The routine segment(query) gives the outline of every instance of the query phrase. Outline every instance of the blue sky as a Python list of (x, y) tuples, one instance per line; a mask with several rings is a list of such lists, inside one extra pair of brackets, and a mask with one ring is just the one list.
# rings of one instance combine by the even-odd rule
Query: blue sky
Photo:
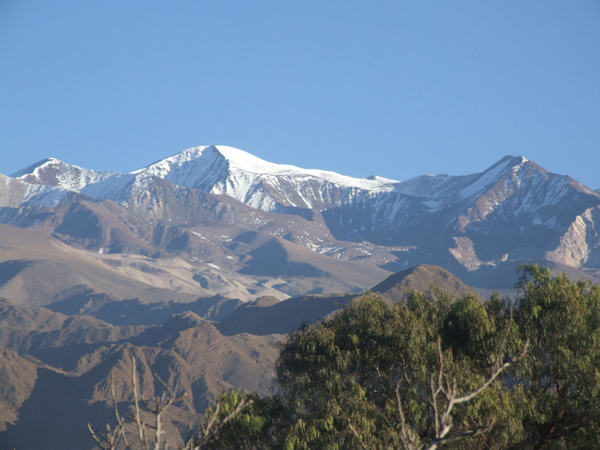
[(600, 187), (600, 1), (447, 1), (425, 2), (379, 1), (52, 1), (0, 0), (0, 173), (8, 174), (48, 156), (91, 169), (129, 172), (195, 145), (221, 144), (237, 147), (273, 162), (330, 170), (357, 177), (375, 174), (401, 180), (428, 173), (464, 174), (482, 171), (506, 154), (521, 154), (552, 171), (567, 174), (595, 189)]

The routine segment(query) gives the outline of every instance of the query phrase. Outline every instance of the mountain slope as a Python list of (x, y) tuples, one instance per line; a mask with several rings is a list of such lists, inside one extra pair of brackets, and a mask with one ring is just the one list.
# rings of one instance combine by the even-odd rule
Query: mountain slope
[[(31, 306), (37, 306), (52, 303), (55, 297), (76, 286), (85, 286), (93, 291), (110, 294), (119, 299), (130, 298), (144, 298), (148, 301), (170, 299), (185, 301), (195, 300), (198, 296), (192, 290), (180, 292), (169, 289), (168, 282), (159, 287), (158, 277), (150, 278), (141, 270), (117, 270), (104, 262), (107, 258), (97, 252), (94, 254), (73, 248), (43, 234), (33, 231), (0, 224), (0, 296)], [(145, 258), (131, 256), (124, 259), (125, 262), (143, 262)], [(144, 278), (152, 282), (152, 284), (145, 282)], [(190, 283), (196, 284), (190, 277)]]
[(55, 205), (66, 195), (67, 191), (53, 186), (41, 184), (33, 184), (25, 182), (19, 179), (13, 178), (0, 174), (0, 223), (6, 223), (10, 218), (10, 208), (19, 208), (22, 206), (51, 206)]
[(304, 321), (314, 323), (319, 319), (337, 310), (361, 294), (330, 294), (328, 295), (305, 295), (278, 302), (269, 301), (265, 303), (265, 297), (252, 303), (244, 304), (215, 325), (223, 335), (234, 335), (242, 333), (247, 333), (255, 335), (284, 334), (297, 330)]
[[(179, 384), (180, 393), (186, 393), (185, 400), (170, 407), (169, 420), (174, 422), (165, 429), (172, 448), (178, 448), (190, 425), (195, 426), (209, 403), (222, 391), (236, 388), (268, 394), (273, 393), (272, 376), (280, 336), (222, 336), (212, 324), (189, 312), (171, 317), (160, 327), (113, 327), (91, 318), (67, 318), (59, 325), (64, 316), (46, 312), (40, 315), (52, 319), (51, 331), (48, 320), (41, 319), (39, 328), (32, 321), (28, 336), (22, 336), (21, 345), (25, 352), (35, 351), (45, 361), (69, 365), (67, 372), (0, 347), (0, 374), (8, 384), (0, 384), (0, 403), (3, 407), (0, 416), (0, 447), (48, 450), (68, 448), (92, 449), (94, 444), (87, 430), (87, 422), (100, 427), (112, 421), (110, 384), (114, 382), (117, 400), (126, 411), (133, 403), (131, 387), (132, 357), (136, 358), (141, 395), (145, 400), (160, 395), (160, 386), (153, 373), (172, 385)], [(32, 318), (32, 310), (14, 305), (0, 304), (0, 333), (15, 326), (9, 319), (20, 315)], [(46, 345), (23, 347), (39, 337), (37, 329), (45, 329)], [(117, 342), (114, 330), (137, 330), (128, 336), (124, 332)], [(88, 322), (85, 328), (73, 326), (73, 321)], [(52, 334), (61, 338), (52, 341)]]

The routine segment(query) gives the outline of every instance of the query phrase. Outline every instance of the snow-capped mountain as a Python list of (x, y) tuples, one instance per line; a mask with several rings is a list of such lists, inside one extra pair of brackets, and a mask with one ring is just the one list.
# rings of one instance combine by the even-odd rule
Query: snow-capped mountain
[[(394, 271), (421, 263), (438, 264), (461, 275), (509, 263), (544, 260), (592, 272), (600, 269), (600, 239), (597, 232), (600, 214), (600, 195), (565, 175), (553, 174), (521, 156), (507, 156), (480, 173), (459, 176), (427, 175), (400, 182), (379, 177), (353, 178), (330, 172), (270, 163), (241, 150), (223, 146), (206, 146), (189, 149), (129, 174), (92, 171), (51, 159), (42, 161), (0, 180), (0, 203), (6, 207), (56, 206), (68, 190), (100, 201), (110, 200), (138, 216), (179, 226), (198, 226), (203, 220), (235, 222), (254, 232), (270, 231), (271, 235), (338, 259), (373, 264)], [(209, 201), (196, 192), (225, 196), (233, 201), (226, 204), (217, 197)], [(306, 221), (303, 225), (295, 222), (298, 215)], [(2, 217), (16, 217), (13, 210)], [(210, 207), (211, 213), (196, 213)], [(246, 210), (234, 202), (244, 203)]]
[[(392, 192), (380, 192), (367, 196), (364, 201), (324, 212), (329, 224), (348, 239), (360, 232), (378, 231), (380, 238), (392, 241), (407, 239), (415, 240), (417, 236), (407, 235), (407, 231), (413, 228), (415, 232), (421, 233), (425, 230), (431, 232), (426, 223), (433, 222), (432, 226), (441, 230), (455, 230), (463, 234), (474, 228), (488, 227), (492, 222), (505, 221), (525, 225), (520, 221), (525, 220), (532, 226), (540, 226), (558, 231), (569, 225), (576, 214), (598, 204), (599, 197), (597, 193), (566, 176), (553, 174), (522, 157), (507, 156), (482, 173), (455, 177), (444, 175), (419, 177), (396, 185)], [(387, 230), (384, 237), (380, 234), (383, 230)], [(394, 231), (401, 233), (395, 237)], [(353, 211), (356, 207), (361, 211)]]
[(302, 169), (294, 166), (270, 163), (241, 150), (224, 146), (206, 146), (189, 149), (129, 174), (95, 171), (82, 168), (51, 158), (41, 161), (15, 173), (12, 177), (29, 183), (47, 185), (121, 203), (126, 202), (131, 189), (144, 189), (149, 178), (158, 177), (177, 185), (229, 196), (257, 209), (265, 211), (279, 211), (288, 207), (318, 210), (340, 205), (371, 192), (390, 191), (395, 181), (379, 177), (371, 177), (360, 179), (345, 176), (332, 172)]
[(114, 175), (114, 173), (91, 170), (65, 163), (54, 158), (47, 158), (23, 169), (11, 175), (12, 178), (16, 178), (32, 184), (39, 184), (57, 187), (70, 191), (79, 191), (88, 185), (100, 182)]
[(293, 166), (270, 163), (241, 150), (223, 146), (206, 146), (193, 148), (152, 164), (136, 172), (154, 175), (176, 184), (218, 194), (228, 195), (252, 207), (266, 211), (278, 211), (291, 207), (307, 209), (320, 210), (343, 204), (370, 192), (387, 191), (392, 190), (393, 181), (375, 177), (368, 179), (359, 179), (340, 175), (333, 172), (303, 169)]

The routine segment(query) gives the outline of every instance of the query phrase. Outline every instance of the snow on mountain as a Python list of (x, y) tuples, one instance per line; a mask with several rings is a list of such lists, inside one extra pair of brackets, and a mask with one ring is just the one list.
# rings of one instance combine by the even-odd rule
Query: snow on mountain
[[(529, 220), (557, 228), (569, 226), (539, 211), (563, 201), (569, 189), (596, 196), (596, 193), (565, 176), (555, 175), (520, 156), (506, 156), (482, 173), (461, 176), (439, 175), (425, 175), (401, 182), (375, 176), (354, 178), (327, 171), (304, 169), (293, 166), (270, 163), (241, 150), (224, 146), (205, 146), (188, 149), (130, 174), (94, 171), (67, 164), (52, 158), (46, 159), (15, 173), (12, 177), (30, 184), (22, 200), (50, 206), (61, 198), (61, 190), (75, 191), (100, 199), (109, 199), (123, 205), (143, 195), (157, 177), (177, 185), (232, 197), (256, 209), (275, 212), (290, 212), (289, 207), (322, 211), (333, 230), (345, 237), (363, 235), (365, 230), (400, 229), (412, 222), (417, 225), (430, 215), (446, 211), (447, 221), (458, 217), (461, 230), (470, 224), (483, 220), (500, 207), (514, 217), (537, 210), (537, 215)], [(58, 191), (47, 191), (39, 185), (57, 187)]]
[(27, 206), (38, 206), (53, 207), (57, 205), (67, 193), (65, 190), (51, 186), (37, 185), (32, 185), (28, 186), (24, 199), (23, 204)]
[(258, 176), (266, 176), (304, 178), (316, 178), (336, 184), (342, 187), (353, 187), (368, 190), (374, 189), (396, 182), (375, 176), (360, 179), (341, 175), (334, 172), (299, 168), (295, 166), (277, 164), (265, 161), (242, 150), (225, 146), (204, 146), (192, 148), (150, 165), (134, 173), (146, 172), (165, 179), (174, 183), (190, 187), (195, 187), (199, 184), (206, 185), (211, 181), (208, 173), (220, 173), (222, 169), (227, 169), (232, 172), (252, 174)]
[(153, 177), (148, 174), (126, 174), (114, 172), (97, 171), (83, 168), (63, 162), (54, 158), (48, 158), (25, 168), (13, 174), (11, 179), (24, 183), (28, 186), (26, 195), (23, 200), (29, 206), (55, 206), (67, 192), (78, 192), (91, 197), (104, 200), (110, 200), (126, 206), (132, 195), (144, 191), (148, 186), (148, 179)]
[(402, 198), (407, 196), (419, 199), (420, 208), (427, 212), (434, 212), (476, 195), (505, 175), (505, 171), (515, 170), (528, 160), (521, 157), (506, 157), (482, 173), (462, 176), (436, 175), (427, 175), (400, 182), (376, 176), (354, 178), (327, 171), (299, 168), (294, 166), (270, 163), (241, 150), (224, 146), (204, 146), (189, 149), (157, 162), (130, 174), (95, 171), (67, 164), (53, 158), (45, 159), (16, 173), (12, 176), (28, 183), (48, 185), (102, 199), (109, 199), (121, 204), (127, 204), (131, 195), (146, 188), (152, 177), (162, 178), (174, 184), (232, 197), (254, 208), (266, 211), (287, 212), (290, 207), (320, 211), (367, 202), (389, 210), (370, 214), (379, 218), (385, 216), (384, 224), (396, 219), (407, 203), (414, 205), (415, 201)]
[(15, 178), (5, 176), (0, 174), (0, 207), (18, 208), (22, 206), (40, 206), (53, 207), (63, 198), (67, 191), (56, 187), (39, 184), (31, 184)]
[[(475, 194), (494, 181), (498, 174), (516, 159), (511, 157), (505, 158), (482, 174), (463, 176), (452, 176), (444, 175), (420, 177), (400, 183), (396, 181), (374, 176), (359, 179), (324, 171), (302, 169), (294, 166), (273, 164), (255, 157), (241, 150), (222, 146), (208, 146), (190, 149), (155, 163), (135, 173), (148, 173), (178, 184), (232, 197), (255, 208), (267, 211), (277, 211), (287, 207), (295, 207), (322, 210), (360, 203), (378, 197), (377, 203), (391, 203), (378, 198), (392, 192), (421, 198), (423, 206), (430, 211), (438, 209), (457, 195), (457, 189), (462, 189), (461, 199)], [(389, 222), (397, 216), (391, 212), (386, 215)], [(397, 204), (389, 206), (397, 212), (402, 208)], [(431, 201), (440, 198), (448, 199), (444, 201)], [(523, 158), (515, 157), (521, 163)]]
[(192, 148), (158, 162), (133, 173), (148, 173), (167, 180), (175, 184), (194, 188), (218, 194), (225, 194), (255, 208), (267, 211), (276, 211), (282, 208), (291, 207), (314, 209), (318, 210), (338, 205), (370, 192), (389, 191), (393, 189), (394, 181), (376, 177), (364, 178), (354, 178), (327, 171), (304, 169), (293, 166), (270, 163), (241, 150), (224, 146), (208, 146)]
[[(407, 227), (415, 227), (415, 234), (422, 234), (426, 224), (430, 222), (432, 214), (446, 216), (436, 220), (437, 225), (450, 226), (457, 217), (468, 212), (476, 203), (477, 215), (469, 214), (470, 221), (482, 219), (515, 192), (511, 188), (514, 176), (518, 185), (518, 177), (528, 160), (519, 156), (507, 156), (483, 172), (464, 176), (436, 175), (425, 175), (395, 184), (391, 191), (372, 192), (357, 202), (350, 202), (337, 209), (335, 208), (323, 212), (329, 225), (343, 237), (355, 239), (351, 236), (363, 235), (363, 231), (375, 232), (380, 236), (385, 233), (385, 239), (389, 241), (395, 230), (406, 232)], [(493, 190), (493, 195), (486, 195)]]
[(110, 200), (123, 205), (127, 204), (133, 191), (137, 191), (142, 190), (147, 187), (147, 183), (140, 181), (150, 177), (140, 174), (122, 174), (118, 173), (106, 178), (96, 183), (90, 184), (81, 189), (81, 193), (88, 196), (105, 200)]
[(408, 266), (423, 263), (437, 264), (447, 267), (455, 262), (470, 271), (483, 266), (495, 266), (499, 261), (545, 259), (575, 267), (597, 267), (600, 256), (600, 239), (597, 233), (600, 203), (599, 195), (567, 176), (554, 174), (521, 156), (507, 156), (482, 173), (463, 176), (427, 175), (396, 184), (391, 192), (379, 192), (365, 196), (358, 201), (321, 211), (327, 225), (336, 239), (357, 242), (363, 240), (379, 245), (414, 246), (417, 250), (404, 254), (404, 264)]
[(439, 200), (443, 198), (453, 202), (459, 201), (470, 197), (480, 192), (496, 182), (509, 171), (518, 169), (528, 159), (518, 156), (506, 156), (483, 172), (469, 175), (453, 176), (444, 174), (436, 175), (424, 175), (402, 182), (397, 183), (394, 187), (394, 192), (424, 199), (428, 201), (433, 200)]
[(521, 161), (515, 165), (515, 158), (504, 158), (480, 175), (472, 182), (459, 191), (458, 196), (461, 200), (471, 197), (481, 192), (489, 186), (496, 182), (500, 177), (504, 175), (507, 168), (513, 171), (518, 171), (523, 163), (527, 161), (525, 158), (516, 158)]
[(91, 184), (98, 183), (116, 174), (111, 172), (96, 171), (65, 163), (54, 158), (48, 158), (25, 168), (11, 175), (12, 178), (16, 178), (31, 184), (39, 184), (57, 187), (65, 190), (78, 192), (86, 186)]
[(369, 180), (377, 181), (384, 184), (395, 184), (399, 183), (399, 181), (386, 178), (375, 175), (370, 175), (372, 176), (367, 176), (362, 178), (362, 179)]
[(232, 197), (252, 207), (266, 211), (284, 212), (291, 207), (321, 211), (365, 203), (376, 204), (389, 209), (384, 214), (377, 212), (370, 216), (385, 216), (385, 223), (395, 220), (405, 204), (415, 205), (414, 200), (406, 200), (404, 196), (416, 198), (421, 209), (431, 212), (450, 207), (467, 199), (478, 196), (500, 179), (519, 169), (528, 160), (518, 156), (507, 156), (482, 173), (462, 176), (438, 175), (427, 175), (400, 182), (376, 176), (354, 178), (327, 171), (304, 169), (293, 166), (270, 163), (241, 150), (223, 146), (206, 146), (192, 148), (150, 165), (133, 174), (150, 174), (180, 185)]

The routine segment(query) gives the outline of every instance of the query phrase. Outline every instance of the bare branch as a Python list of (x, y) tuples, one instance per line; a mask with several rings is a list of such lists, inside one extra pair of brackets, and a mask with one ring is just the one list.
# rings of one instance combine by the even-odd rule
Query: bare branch
[(468, 437), (474, 437), (482, 434), (489, 430), (493, 426), (494, 420), (491, 423), (485, 426), (480, 426), (475, 428), (453, 436), (438, 440), (436, 440), (425, 450), (434, 450), (443, 445), (449, 443)]
[(128, 448), (128, 444), (123, 429), (125, 421), (124, 419), (120, 417), (118, 410), (113, 378), (113, 374), (111, 371), (110, 378), (111, 392), (113, 401), (114, 413), (118, 423), (112, 431), (109, 424), (106, 425), (107, 430), (105, 434), (103, 434), (90, 424), (88, 422), (88, 428), (93, 438), (103, 450), (112, 450), (116, 449), (118, 442), (122, 438)]
[(102, 449), (112, 450), (113, 446), (110, 446), (108, 438), (104, 436), (96, 429), (90, 424), (88, 423), (87, 425), (90, 432), (93, 438), (98, 444)]
[(111, 393), (113, 401), (114, 411), (115, 416), (117, 420), (120, 433), (120, 436), (123, 440), (127, 448), (129, 448), (129, 444), (125, 435), (124, 430), (125, 419), (120, 417), (118, 410), (118, 408), (115, 390), (113, 372), (111, 371), (110, 375)]
[[(452, 426), (451, 416), (454, 406), (473, 399), (493, 383), (503, 370), (523, 358), (529, 345), (529, 340), (524, 344), (522, 352), (518, 356), (510, 357), (502, 364), (504, 348), (512, 322), (512, 309), (510, 319), (497, 353), (496, 359), (493, 363), (491, 374), (477, 389), (461, 397), (457, 397), (456, 379), (447, 377), (444, 373), (444, 360), (440, 337), (437, 342), (440, 365), (437, 380), (432, 373), (430, 379), (431, 398), (430, 402), (433, 409), (433, 417), (435, 428), (435, 437), (426, 450), (434, 450), (443, 445), (463, 438), (477, 436), (489, 430), (493, 425), (493, 421), (486, 425), (481, 425), (474, 428), (452, 436), (448, 436)], [(407, 422), (402, 403), (400, 390), (401, 384), (399, 379), (396, 389), (397, 406), (401, 421), (400, 428), (400, 437), (406, 449), (411, 450), (421, 450), (425, 447), (420, 442), (420, 437), (416, 432)], [(440, 413), (438, 402), (439, 393), (444, 393), (447, 403), (446, 408)], [(355, 430), (351, 430), (356, 434)]]
[[(426, 450), (434, 450), (440, 446), (452, 441), (471, 436), (479, 435), (491, 428), (492, 424), (488, 424), (487, 426), (479, 427), (451, 437), (446, 437), (452, 427), (450, 418), (454, 406), (468, 401), (474, 398), (484, 390), (499, 376), (501, 372), (512, 364), (523, 358), (530, 342), (527, 340), (520, 355), (510, 358), (504, 363), (500, 365), (502, 358), (502, 350), (505, 344), (508, 331), (512, 322), (512, 310), (511, 313), (511, 318), (499, 350), (496, 361), (494, 362), (493, 369), (491, 376), (478, 388), (464, 396), (456, 398), (456, 380), (452, 378), (452, 382), (446, 377), (446, 386), (443, 388), (441, 383), (437, 390), (432, 393), (436, 424), (436, 436), (433, 442)], [(446, 397), (448, 402), (445, 410), (442, 414), (439, 420), (436, 408), (436, 397), (440, 388)], [(441, 345), (438, 338), (438, 347), (441, 359)], [(438, 427), (438, 419), (441, 423), (441, 432)]]
[[(136, 357), (131, 357), (132, 367), (131, 373), (133, 388), (133, 411), (128, 420), (136, 424), (139, 443), (139, 448), (143, 450), (168, 450), (170, 445), (162, 440), (165, 433), (163, 426), (164, 414), (171, 405), (184, 399), (185, 392), (181, 395), (177, 395), (179, 388), (177, 383), (174, 387), (164, 382), (158, 375), (153, 374), (164, 388), (162, 394), (149, 401), (142, 398), (138, 375)], [(111, 391), (113, 402), (114, 414), (117, 420), (117, 424), (113, 429), (107, 424), (105, 433), (100, 432), (89, 423), (88, 428), (93, 438), (102, 450), (116, 450), (121, 438), (125, 445), (125, 449), (130, 449), (131, 447), (125, 436), (124, 427), (127, 421), (119, 414), (113, 376), (111, 372)], [(202, 428), (200, 436), (193, 436), (185, 444), (186, 450), (200, 450), (224, 426), (237, 415), (247, 406), (254, 401), (245, 399), (239, 402), (234, 410), (220, 420), (221, 405), (217, 404), (213, 415), (206, 426)], [(154, 416), (155, 423), (152, 425), (144, 422), (142, 418), (142, 407), (140, 403), (144, 405), (150, 415)], [(148, 434), (148, 429), (153, 431), (154, 436)]]
[(220, 409), (220, 405), (218, 403), (215, 410), (215, 411), (209, 422), (206, 427), (203, 431), (203, 437), (207, 435), (211, 429), (217, 418), (219, 414)]
[(349, 428), (352, 432), (358, 441), (363, 450), (369, 450), (369, 447), (365, 444), (356, 430), (352, 424), (349, 424)]
[(201, 441), (206, 442), (212, 438), (218, 431), (232, 419), (236, 416), (247, 406), (253, 403), (253, 400), (247, 400), (243, 399), (238, 405), (235, 410), (228, 414), (223, 420), (219, 422), (213, 430), (211, 430), (215, 423), (215, 419), (218, 413), (219, 407), (217, 403), (217, 408), (213, 417), (209, 425), (206, 429), (206, 433), (202, 436)]
[(422, 447), (418, 444), (419, 442), (419, 436), (411, 426), (407, 424), (401, 398), (400, 390), (401, 384), (399, 379), (396, 388), (396, 393), (397, 405), (398, 409), (401, 419), (401, 432), (400, 437), (406, 449), (411, 450), (418, 450)]
[(529, 340), (527, 340), (520, 355), (516, 357), (508, 358), (510, 359), (500, 366), (497, 367), (492, 374), (479, 388), (467, 395), (454, 400), (456, 404), (465, 402), (470, 400), (481, 392), (494, 381), (501, 372), (509, 366), (523, 358), (525, 354), (529, 344)]
[(133, 385), (134, 405), (135, 409), (134, 416), (137, 426), (139, 435), (139, 439), (142, 446), (143, 450), (149, 450), (147, 439), (145, 433), (145, 424), (141, 420), (140, 413), (141, 411), (139, 406), (138, 387), (137, 375), (136, 362), (136, 358), (132, 356), (132, 379)]

